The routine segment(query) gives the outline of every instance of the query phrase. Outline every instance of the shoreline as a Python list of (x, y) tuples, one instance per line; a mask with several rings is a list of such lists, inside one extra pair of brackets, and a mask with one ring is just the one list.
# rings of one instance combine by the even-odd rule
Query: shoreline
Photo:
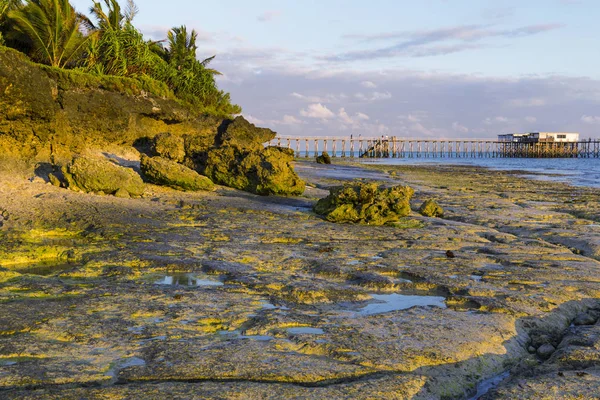
[[(464, 398), (475, 393), (478, 384), (511, 368), (514, 376), (485, 398), (504, 399), (525, 370), (535, 372), (525, 382), (533, 384), (549, 374), (564, 383), (565, 389), (582, 390), (593, 375), (573, 380), (573, 374), (595, 367), (577, 368), (534, 354), (546, 343), (563, 353), (570, 348), (559, 345), (574, 333), (568, 328), (578, 315), (599, 307), (600, 231), (593, 226), (600, 218), (600, 190), (526, 180), (509, 173), (462, 167), (381, 166), (364, 168), (339, 166), (306, 168), (299, 162), (297, 172), (310, 183), (304, 196), (297, 198), (265, 198), (221, 187), (213, 193), (184, 193), (151, 185), (144, 198), (136, 200), (76, 193), (41, 183), (0, 177), (0, 208), (6, 214), (1, 231), (0, 298), (5, 309), (0, 340), (0, 393), (9, 398), (96, 398), (103, 395), (138, 397), (239, 395), (278, 398), (294, 395), (317, 397)], [(329, 224), (314, 215), (309, 207), (332, 185), (359, 176), (412, 186), (416, 191), (413, 207), (434, 196), (448, 213), (444, 219), (428, 218), (412, 213), (407, 219), (420, 223), (413, 229)], [(383, 294), (443, 298), (444, 306), (420, 306), (369, 315), (360, 314), (365, 307), (380, 304)], [(74, 266), (45, 275), (18, 275), (6, 260), (19, 257), (32, 263), (43, 256), (71, 260)], [(219, 282), (223, 285), (159, 285), (155, 283), (176, 271)], [(444, 251), (452, 250), (457, 258), (446, 259)]]

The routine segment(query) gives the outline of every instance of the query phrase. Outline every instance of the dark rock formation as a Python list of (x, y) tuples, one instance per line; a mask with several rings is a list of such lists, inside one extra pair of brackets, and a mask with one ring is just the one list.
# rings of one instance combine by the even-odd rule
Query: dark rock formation
[(161, 133), (154, 137), (152, 144), (153, 152), (158, 156), (176, 162), (183, 162), (186, 155), (184, 137), (174, 135), (170, 133)]
[(290, 163), (293, 159), (293, 151), (276, 147), (270, 147), (248, 152), (240, 151), (237, 147), (223, 146), (209, 151), (204, 170), (205, 175), (209, 177), (216, 183), (262, 195), (299, 195), (304, 192), (305, 184), (294, 171)]
[(264, 147), (263, 144), (270, 141), (275, 138), (276, 134), (277, 133), (267, 128), (259, 128), (247, 121), (244, 117), (238, 116), (233, 121), (224, 123), (221, 129), (218, 140), (218, 145), (232, 147), (240, 151), (253, 151), (260, 150)]
[(421, 205), (419, 211), (421, 215), (428, 217), (443, 217), (444, 211), (442, 207), (433, 199), (428, 199)]
[(140, 166), (145, 178), (150, 182), (155, 184), (168, 186), (177, 189), (191, 191), (210, 190), (214, 190), (214, 184), (209, 178), (200, 175), (195, 171), (175, 162), (159, 157), (149, 157), (142, 154)]
[(410, 200), (415, 191), (408, 186), (398, 186), (390, 188), (381, 188), (376, 184), (357, 183), (359, 184), (349, 184), (331, 189), (329, 196), (318, 201), (314, 208), (317, 213), (324, 216), (329, 222), (346, 223), (355, 223), (375, 225), (382, 225), (396, 221), (410, 214)]
[[(26, 56), (12, 49), (0, 47), (0, 127), (0, 155), (11, 157), (16, 160), (43, 161), (58, 165), (70, 163), (74, 156), (90, 149), (106, 150), (108, 146), (135, 146), (138, 150), (180, 163), (207, 175), (218, 183), (259, 194), (297, 195), (304, 191), (304, 183), (295, 173), (290, 163), (293, 159), (293, 153), (278, 149), (264, 149), (264, 143), (273, 139), (276, 133), (269, 129), (256, 127), (242, 117), (227, 119), (199, 114), (196, 110), (176, 99), (165, 85), (151, 80), (136, 80), (118, 77), (90, 75), (76, 71), (53, 68), (33, 63)], [(161, 163), (162, 170), (178, 176), (174, 185), (178, 187), (208, 187), (206, 181), (201, 185), (198, 177), (192, 179), (195, 183), (189, 186), (189, 171)], [(71, 185), (87, 191), (115, 192), (119, 187), (103, 184), (104, 188), (80, 186), (74, 179)], [(172, 186), (174, 180), (156, 176), (156, 180)], [(65, 169), (77, 168), (78, 163)]]
[(321, 155), (316, 157), (316, 162), (319, 164), (331, 164), (331, 159), (328, 153), (327, 152), (323, 152)]
[(119, 192), (119, 197), (125, 197), (125, 190), (128, 195), (136, 197), (142, 195), (144, 191), (144, 184), (141, 178), (134, 170), (120, 166), (106, 159), (98, 157), (76, 157), (68, 164), (63, 167), (62, 171), (68, 188), (85, 192), (112, 194)]
[(159, 133), (168, 131), (175, 135), (189, 135), (203, 137), (209, 144), (207, 148), (213, 145), (219, 127), (223, 122), (222, 118), (200, 115), (194, 109), (183, 104), (163, 85), (152, 81), (147, 82), (125, 78), (105, 76), (101, 77), (70, 70), (57, 69), (33, 63), (24, 55), (12, 49), (0, 46), (0, 153), (26, 159), (50, 160), (51, 154), (56, 161), (67, 162), (76, 154), (85, 149), (102, 148), (108, 144), (131, 145), (139, 138), (152, 137)]

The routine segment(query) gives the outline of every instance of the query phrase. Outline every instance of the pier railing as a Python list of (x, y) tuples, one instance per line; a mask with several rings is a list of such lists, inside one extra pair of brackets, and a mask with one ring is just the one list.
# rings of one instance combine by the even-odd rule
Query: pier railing
[(600, 140), (595, 139), (575, 142), (511, 142), (480, 139), (412, 139), (392, 137), (385, 138), (315, 137), (296, 137), (278, 136), (268, 144), (293, 149), (297, 157), (312, 157), (326, 151), (333, 157), (366, 158), (600, 158)]

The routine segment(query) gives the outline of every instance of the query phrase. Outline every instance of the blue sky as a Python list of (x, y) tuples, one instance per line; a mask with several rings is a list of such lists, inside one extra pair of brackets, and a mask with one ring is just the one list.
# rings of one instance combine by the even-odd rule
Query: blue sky
[[(393, 135), (405, 137), (492, 137), (501, 132), (548, 130), (581, 132), (584, 137), (596, 137), (600, 122), (600, 28), (596, 19), (600, 12), (600, 2), (593, 0), (423, 0), (419, 1), (379, 0), (267, 0), (212, 2), (174, 0), (168, 1), (138, 0), (140, 12), (133, 23), (149, 38), (162, 39), (170, 27), (184, 24), (200, 32), (199, 58), (218, 55), (212, 66), (225, 74), (218, 82), (244, 110), (244, 115), (257, 124), (270, 127), (285, 135)], [(72, 2), (79, 11), (87, 11), (91, 1), (78, 0)]]

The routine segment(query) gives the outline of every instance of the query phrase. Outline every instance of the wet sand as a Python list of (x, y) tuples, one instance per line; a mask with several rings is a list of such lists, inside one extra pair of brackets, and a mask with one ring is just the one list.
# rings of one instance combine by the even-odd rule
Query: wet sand
[[(487, 399), (559, 398), (577, 394), (592, 399), (600, 382), (600, 325), (596, 322), (600, 309), (600, 190), (524, 179), (516, 174), (473, 167), (427, 166), (323, 166), (300, 162), (296, 171), (310, 183), (304, 196), (297, 198), (264, 198), (221, 187), (213, 193), (185, 193), (150, 185), (143, 199), (125, 199), (76, 193), (12, 175), (0, 177), (0, 302), (0, 397), (9, 399), (192, 398), (330, 398), (467, 399), (491, 379)], [(310, 206), (332, 186), (353, 179), (377, 180), (389, 184), (407, 184), (415, 188), (414, 210), (427, 198), (435, 197), (446, 211), (444, 219), (423, 217), (413, 212), (402, 228), (328, 224), (313, 213)], [(495, 387), (494, 376), (511, 376)], [(457, 257), (446, 258), (447, 249)]]

